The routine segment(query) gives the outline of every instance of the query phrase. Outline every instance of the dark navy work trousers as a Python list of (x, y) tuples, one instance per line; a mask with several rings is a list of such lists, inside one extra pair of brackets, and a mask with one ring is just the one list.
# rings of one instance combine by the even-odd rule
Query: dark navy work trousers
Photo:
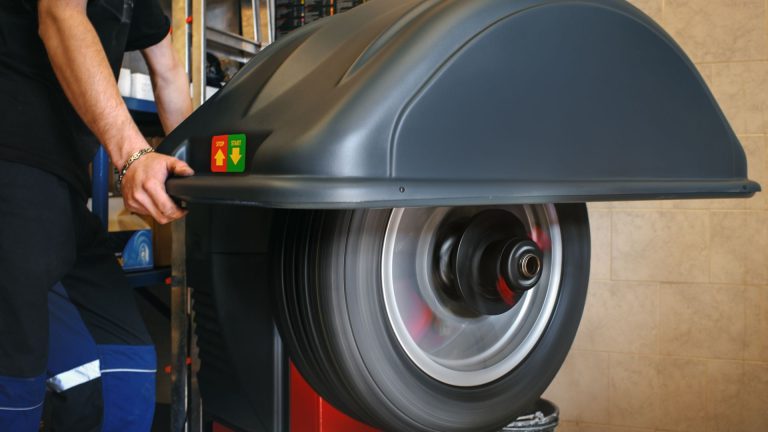
[(138, 311), (134, 295), (108, 246), (104, 228), (63, 180), (46, 172), (20, 164), (0, 161), (0, 432), (32, 432), (38, 430), (45, 397), (48, 390), (51, 416), (50, 430), (71, 432), (102, 431), (141, 432), (150, 430), (154, 411), (156, 359), (154, 347)]

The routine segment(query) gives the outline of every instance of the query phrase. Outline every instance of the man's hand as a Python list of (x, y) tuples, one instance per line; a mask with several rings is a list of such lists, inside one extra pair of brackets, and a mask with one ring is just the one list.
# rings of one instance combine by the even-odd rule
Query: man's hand
[[(118, 90), (115, 78), (97, 34), (86, 14), (87, 0), (38, 0), (39, 34), (45, 46), (55, 73), (67, 97), (79, 115), (104, 146), (115, 166), (120, 170), (132, 153), (147, 147), (146, 141), (133, 121)], [(148, 214), (161, 223), (167, 223), (184, 216), (185, 212), (176, 206), (166, 192), (164, 182), (170, 174), (186, 176), (194, 174), (187, 164), (172, 157), (151, 153), (134, 162), (128, 170), (123, 180), (124, 201), (128, 209), (139, 214)], [(191, 112), (186, 74), (173, 55), (170, 40), (167, 36), (162, 42), (145, 50), (144, 55), (150, 67), (153, 80), (162, 90), (158, 92), (158, 109), (166, 134)]]
[(122, 192), (125, 205), (128, 210), (138, 214), (151, 215), (158, 223), (165, 224), (181, 218), (186, 215), (186, 211), (179, 208), (167, 194), (165, 187), (165, 181), (170, 174), (181, 176), (190, 176), (195, 173), (186, 163), (175, 158), (157, 153), (148, 153), (132, 164), (127, 171), (122, 181)]

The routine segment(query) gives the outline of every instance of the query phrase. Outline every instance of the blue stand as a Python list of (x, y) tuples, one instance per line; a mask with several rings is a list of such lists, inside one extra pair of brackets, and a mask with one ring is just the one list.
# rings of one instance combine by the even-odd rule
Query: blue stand
[(92, 205), (92, 211), (102, 222), (106, 230), (108, 226), (108, 206), (109, 198), (108, 194), (110, 167), (110, 161), (104, 148), (100, 146), (93, 161)]

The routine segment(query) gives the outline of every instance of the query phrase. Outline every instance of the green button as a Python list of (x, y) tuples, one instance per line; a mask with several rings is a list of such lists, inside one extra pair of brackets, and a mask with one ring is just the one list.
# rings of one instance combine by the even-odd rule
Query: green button
[(227, 172), (241, 173), (245, 171), (246, 147), (246, 136), (243, 134), (238, 134), (234, 135), (229, 135), (228, 142), (227, 168)]

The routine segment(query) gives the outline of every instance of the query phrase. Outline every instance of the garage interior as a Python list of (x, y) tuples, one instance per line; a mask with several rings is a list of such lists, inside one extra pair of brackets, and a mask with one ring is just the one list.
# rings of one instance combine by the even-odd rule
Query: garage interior
[[(724, 431), (757, 432), (768, 431), (768, 196), (761, 192), (748, 199), (682, 199), (588, 202), (591, 255), (586, 305), (571, 351), (543, 397), (559, 407), (558, 432), (665, 432)], [(153, 431), (365, 431), (379, 430), (347, 417), (317, 395), (290, 362), (273, 321), (268, 282), (257, 275), (270, 273), (269, 239), (258, 227), (274, 222), (274, 214), (254, 208), (189, 203), (190, 217), (170, 228), (153, 225), (154, 267), (131, 274), (159, 354), (158, 407)], [(768, 181), (768, 0), (633, 0), (629, 1), (656, 22), (686, 51), (720, 106), (746, 155), (749, 179), (764, 186)], [(365, 0), (191, 0), (160, 1), (173, 23), (174, 44), (188, 61), (194, 102), (199, 105), (223, 89), (242, 66), (268, 46), (315, 22), (365, 6)], [(121, 91), (134, 117), (155, 146), (163, 143), (158, 119), (146, 90), (146, 66), (140, 56), (130, 52), (124, 59)], [(104, 172), (101, 185), (94, 185), (94, 208), (104, 208), (115, 199), (108, 169), (94, 165), (95, 183)], [(209, 287), (219, 284), (250, 287), (224, 294)], [(248, 329), (219, 341), (217, 334), (233, 327)], [(110, 217), (127, 217), (117, 208), (109, 208)], [(295, 225), (315, 223), (308, 220), (294, 220)], [(691, 157), (691, 168), (703, 162)], [(637, 64), (638, 74), (649, 65)], [(239, 133), (220, 129), (216, 134)], [(301, 94), (294, 103), (301, 107)]]

